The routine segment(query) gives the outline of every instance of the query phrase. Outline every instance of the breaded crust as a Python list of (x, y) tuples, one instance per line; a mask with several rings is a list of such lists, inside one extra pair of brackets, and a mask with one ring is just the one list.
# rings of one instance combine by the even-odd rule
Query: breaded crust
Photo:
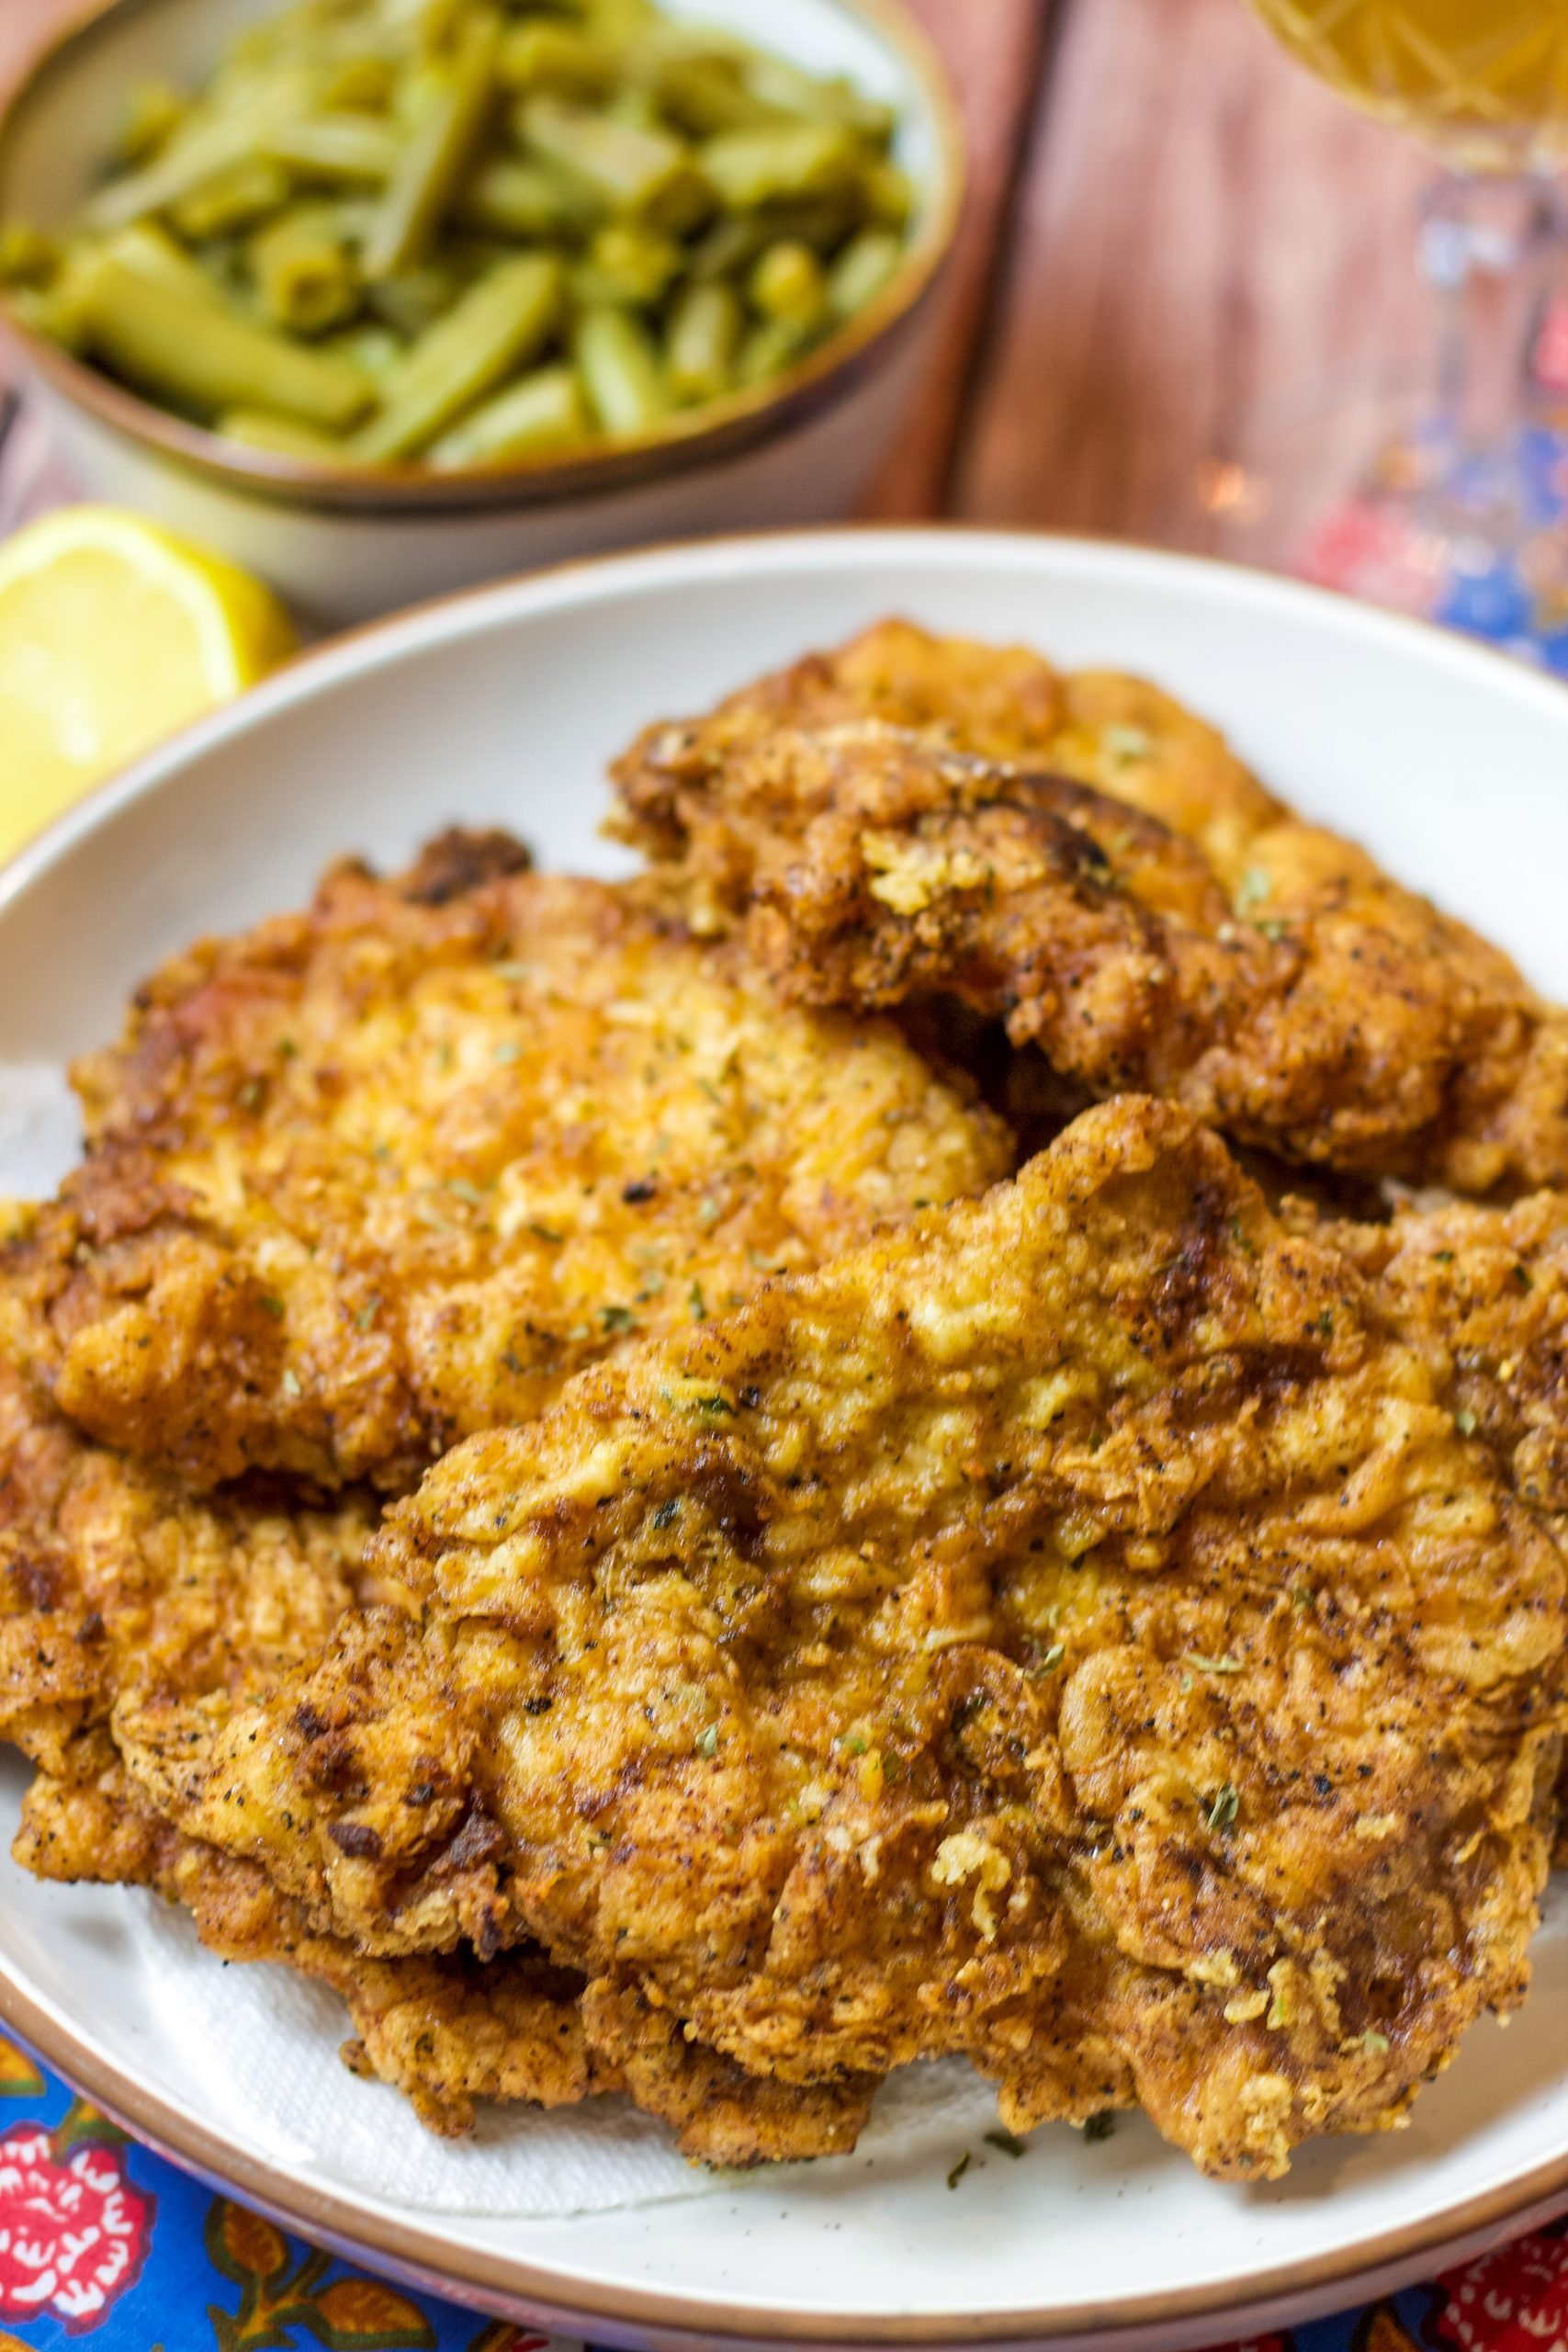
[(388, 1961), (364, 1957), (344, 1939), (313, 1931), (302, 1905), (279, 1894), (260, 1869), (180, 1834), (126, 1775), (111, 1726), (144, 1707), (209, 1706), (217, 1693), (254, 1700), (287, 1668), (317, 1650), (353, 1599), (373, 1601), (381, 1587), (362, 1555), (378, 1513), (363, 1498), (318, 1510), (185, 1493), (174, 1478), (85, 1442), (0, 1360), (0, 1736), (21, 1746), (40, 1767), (25, 1796), (14, 1858), (45, 1880), (144, 1885), (189, 1910), (201, 1940), (220, 1960), (285, 1964), (325, 1985), (345, 2003), (355, 2036), (343, 2053), (353, 2069), (399, 2087), (427, 2128), (447, 2136), (470, 2131), (479, 2100), (557, 2107), (621, 2087), (673, 2128), (689, 2157), (728, 2165), (835, 2152), (852, 2139), (874, 2086), (787, 2094), (645, 2020), (635, 2030), (623, 2004), (583, 2018), (581, 1975), (556, 1965), (510, 1927), (507, 1948)]
[(1344, 1251), (1280, 1223), (1214, 1137), (1167, 1105), (1130, 1098), (1087, 1114), (1010, 1185), (886, 1236), (701, 1329), (631, 1351), (583, 1375), (542, 1421), (459, 1446), (391, 1516), (376, 1561), (407, 1606), (348, 1615), (319, 1660), (221, 1724), (152, 1706), (121, 1732), (130, 1770), (183, 1830), (261, 1866), (320, 1928), (373, 1951), (442, 1948), (479, 1900), (616, 1996), (631, 1988), (705, 2045), (781, 2082), (839, 2087), (918, 2055), (962, 2049), (997, 2080), (1013, 2128), (1136, 2095), (1166, 2134), (1220, 2177), (1275, 2176), (1311, 2133), (1388, 2127), (1482, 2009), (1518, 1999), (1546, 1863), (1565, 1605), (1562, 1556), (1456, 1420), (1453, 1388), (1435, 1357), (1403, 1341)]
[(92, 1146), (85, 1164), (0, 1259), (0, 1324), (28, 1374), (90, 1432), (205, 1486), (261, 1468), (328, 1487), (360, 1478), (402, 1487), (455, 1436), (538, 1412), (570, 1374), (640, 1331), (671, 1329), (750, 1295), (765, 1272), (808, 1269), (883, 1218), (982, 1188), (1011, 1164), (1001, 1122), (933, 1072), (890, 1025), (803, 1011), (780, 1017), (765, 984), (599, 882), (509, 870), (495, 840), (446, 836), (398, 884), (344, 865), (328, 876), (311, 910), (178, 957), (141, 989), (122, 1045), (77, 1067)]
[(1487, 1193), (1568, 1182), (1568, 1017), (1536, 995), (1506, 956), (1385, 874), (1355, 844), (1296, 817), (1248, 776), (1213, 732), (1134, 680), (1055, 678), (1034, 656), (937, 639), (892, 622), (730, 698), (709, 716), (649, 729), (615, 768), (623, 833), (656, 862), (666, 899), (712, 933), (740, 926), (788, 1002), (883, 1008), (942, 990), (1007, 1022), (1010, 1035), (1099, 1097), (1132, 1087), (1163, 1093), (1233, 1136), (1302, 1160)]

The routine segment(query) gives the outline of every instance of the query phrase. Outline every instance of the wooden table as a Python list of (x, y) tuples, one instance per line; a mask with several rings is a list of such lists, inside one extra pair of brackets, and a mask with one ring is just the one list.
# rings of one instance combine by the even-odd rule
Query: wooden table
[[(947, 329), (941, 361), (864, 514), (1073, 529), (1212, 550), (1225, 545), (1237, 491), (1291, 410), (1331, 399), (1337, 387), (1407, 373), (1421, 361), (1427, 316), (1412, 264), (1412, 217), (1424, 166), (1404, 142), (1353, 117), (1277, 52), (1237, 0), (910, 0), (950, 61), (963, 96), (973, 153), (971, 201), (946, 294)], [(0, 0), (0, 79), (78, 1)], [(1275, 554), (1267, 519), (1249, 551)]]

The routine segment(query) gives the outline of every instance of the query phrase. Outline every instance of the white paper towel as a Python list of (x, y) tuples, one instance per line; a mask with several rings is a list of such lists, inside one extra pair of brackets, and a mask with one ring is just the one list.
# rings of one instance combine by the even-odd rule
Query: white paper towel
[[(699, 2196), (733, 2187), (733, 2178), (687, 2165), (665, 2131), (618, 2097), (547, 2113), (495, 2106), (483, 2109), (474, 2135), (462, 2142), (438, 2142), (422, 2128), (400, 2093), (348, 2076), (335, 2054), (347, 2029), (344, 2010), (331, 1994), (280, 1968), (220, 1965), (202, 1951), (186, 1917), (139, 1893), (121, 1898), (135, 1905), (138, 1940), (152, 1950), (157, 2005), (169, 2033), (200, 2039), (216, 2107), (246, 2117), (247, 2133), (288, 2165), (328, 2163), (334, 2181), (431, 2212), (561, 2216)], [(886, 2086), (853, 2159), (818, 2160), (813, 2171), (852, 2171), (861, 2182), (878, 2160), (929, 2154), (933, 2170), (996, 2121), (995, 2099), (963, 2061), (904, 2068)]]
[[(498, 2106), (485, 2110), (471, 2140), (443, 2143), (423, 2131), (399, 2093), (347, 2075), (336, 2054), (348, 2029), (343, 2008), (328, 1992), (279, 1967), (222, 1965), (201, 1949), (187, 1917), (133, 1889), (103, 1896), (124, 1904), (166, 2032), (185, 2048), (198, 2039), (216, 2109), (245, 2117), (247, 2136), (289, 2165), (308, 2164), (343, 2185), (433, 2212), (553, 2217), (699, 2196), (732, 2188), (733, 2179), (686, 2165), (665, 2131), (617, 2098), (549, 2114)], [(815, 2173), (852, 2172), (861, 2182), (882, 2163), (942, 2162), (995, 2121), (995, 2097), (962, 2061), (907, 2068), (886, 2085), (854, 2157), (819, 2161)], [(0, 1065), (0, 1194), (40, 1198), (51, 1192), (80, 1150), (80, 1119), (62, 1073), (49, 1067)]]

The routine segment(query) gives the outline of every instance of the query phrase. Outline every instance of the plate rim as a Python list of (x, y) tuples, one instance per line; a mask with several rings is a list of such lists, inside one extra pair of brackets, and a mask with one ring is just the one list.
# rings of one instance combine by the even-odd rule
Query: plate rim
[[(307, 2181), (193, 2117), (36, 1997), (0, 1952), (0, 2019), (142, 2141), (205, 2179), (231, 2188), (300, 2234), (366, 2255), (405, 2279), (556, 2327), (610, 2327), (668, 2345), (799, 2343), (977, 2345), (1123, 2336), (1203, 2322), (1223, 2329), (1267, 2310), (1327, 2311), (1366, 2279), (1417, 2279), (1432, 2257), (1501, 2236), (1521, 2216), (1541, 2221), (1568, 2203), (1568, 2148), (1435, 2211), (1363, 2240), (1258, 2270), (1228, 2290), (1209, 2281), (1104, 2301), (965, 2314), (786, 2310), (639, 2285), (590, 2285), (571, 2270), (456, 2242), (438, 2228)], [(1203, 587), (1369, 641), (1401, 645), (1568, 719), (1561, 682), (1434, 624), (1361, 605), (1337, 593), (1211, 559), (1058, 533), (919, 524), (722, 534), (566, 562), (439, 597), (330, 639), (234, 701), (198, 719), (77, 801), (0, 866), (0, 916), (93, 832), (232, 737), (345, 681), (420, 650), (536, 613), (592, 605), (624, 589), (770, 569), (785, 577), (822, 560), (870, 565), (878, 548), (930, 557), (957, 571), (995, 563), (1027, 572), (1033, 556), (1043, 572)]]

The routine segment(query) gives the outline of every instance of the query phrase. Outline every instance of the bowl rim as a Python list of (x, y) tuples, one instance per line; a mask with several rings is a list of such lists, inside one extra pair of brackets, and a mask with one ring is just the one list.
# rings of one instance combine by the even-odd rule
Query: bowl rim
[[(314, 512), (433, 516), (543, 506), (607, 495), (679, 475), (769, 444), (842, 399), (888, 357), (931, 295), (953, 250), (967, 183), (967, 145), (952, 76), (933, 42), (904, 0), (829, 0), (898, 56), (919, 93), (932, 130), (937, 157), (923, 207), (892, 277), (864, 307), (779, 376), (663, 420), (651, 432), (564, 453), (444, 474), (417, 464), (326, 465), (242, 446), (175, 415), (97, 371), (30, 326), (0, 297), (0, 348), (68, 405), (156, 458), (250, 500)], [(29, 57), (0, 101), (0, 171), (29, 103), (113, 24), (162, 5), (160, 0), (88, 0)]]
[[(1449, 2266), (1568, 2208), (1568, 2148), (1374, 2237), (1242, 2276), (1228, 2290), (1201, 2283), (1122, 2299), (965, 2315), (784, 2310), (657, 2287), (585, 2284), (566, 2268), (485, 2248), (458, 2247), (435, 2226), (379, 2209), (358, 2193), (299, 2178), (284, 2163), (236, 2148), (221, 2131), (187, 2116), (171, 2096), (141, 2085), (129, 2063), (97, 2050), (47, 1997), (38, 1998), (0, 1957), (0, 2018), (135, 2135), (209, 2183), (237, 2190), (288, 2229), (378, 2266), (402, 2280), (537, 2324), (675, 2352), (799, 2343), (850, 2347), (937, 2344), (950, 2348), (1030, 2343), (1200, 2343), (1267, 2324), (1300, 2324), (1360, 2291), (1387, 2293), (1423, 2276), (1438, 2256)], [(1568, 718), (1562, 681), (1433, 623), (1367, 605), (1339, 593), (1213, 559), (1047, 531), (923, 524), (735, 533), (579, 559), (449, 594), (348, 631), (301, 654), (255, 688), (203, 718), (84, 797), (0, 867), (0, 914), (104, 822), (259, 722), (358, 675), (468, 635), (547, 612), (587, 607), (621, 587), (807, 569), (856, 548), (939, 555), (956, 568), (1002, 565), (1023, 573), (1032, 548), (1084, 578), (1169, 582), (1208, 595), (1229, 594), (1274, 614), (1421, 655), (1517, 700)]]

